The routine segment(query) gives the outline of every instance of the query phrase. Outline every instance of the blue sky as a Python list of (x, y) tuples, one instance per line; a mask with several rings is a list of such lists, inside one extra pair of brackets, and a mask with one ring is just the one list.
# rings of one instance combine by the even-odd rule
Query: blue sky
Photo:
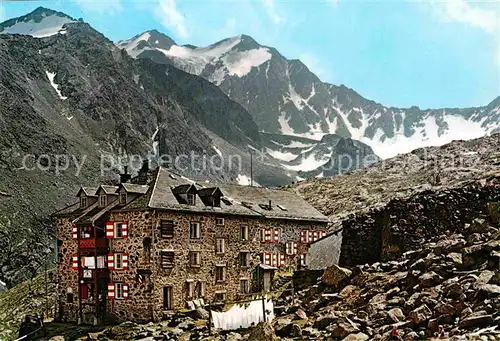
[(0, 20), (20, 16), (40, 6), (62, 11), (74, 17), (83, 19), (112, 40), (128, 39), (146, 30), (155, 29), (165, 33), (181, 44), (208, 45), (222, 39), (243, 33), (251, 36), (261, 44), (274, 47), (289, 59), (300, 59), (323, 80), (335, 84), (344, 84), (368, 98), (389, 106), (407, 107), (416, 105), (422, 108), (484, 106), (500, 94), (500, 2), (496, 0), (481, 1), (455, 0), (418, 1), (388, 0), (383, 1), (333, 0), (316, 1), (310, 0), (236, 0), (232, 1), (210, 0), (106, 0), (45, 0), (41, 1), (4, 1), (0, 6)]

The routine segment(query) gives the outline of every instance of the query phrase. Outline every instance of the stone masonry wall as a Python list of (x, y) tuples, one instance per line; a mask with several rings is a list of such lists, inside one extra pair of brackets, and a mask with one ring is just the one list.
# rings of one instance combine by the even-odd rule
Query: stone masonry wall
[(340, 264), (350, 266), (381, 261), (391, 260), (418, 245), (426, 238), (441, 234), (446, 231), (453, 232), (459, 232), (465, 225), (487, 211), (488, 202), (498, 201), (500, 197), (500, 186), (484, 185), (474, 183), (464, 187), (437, 191), (427, 191), (405, 199), (395, 199), (389, 202), (385, 207), (351, 217), (343, 222), (342, 241), (340, 260)]

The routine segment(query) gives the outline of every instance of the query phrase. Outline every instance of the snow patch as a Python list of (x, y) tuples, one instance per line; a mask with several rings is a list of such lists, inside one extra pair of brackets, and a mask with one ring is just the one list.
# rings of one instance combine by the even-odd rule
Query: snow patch
[[(252, 183), (251, 179), (249, 176), (242, 174), (238, 174), (236, 181), (237, 181), (239, 185), (250, 186)], [(253, 181), (253, 186), (255, 186), (260, 187), (260, 186), (254, 179)]]
[(240, 52), (229, 53), (222, 58), (221, 59), (224, 63), (229, 72), (230, 75), (235, 75), (239, 77), (242, 77), (246, 75), (251, 71), (253, 67), (257, 67), (271, 59), (272, 56), (267, 48), (260, 48), (251, 50)]
[(282, 134), (287, 135), (293, 135), (295, 134), (293, 129), (289, 124), (289, 120), (291, 119), (287, 119), (285, 118), (285, 114), (286, 113), (282, 112), (278, 119), (278, 121), (280, 125)]
[(63, 96), (60, 90), (59, 91), (59, 87), (54, 81), (54, 79), (56, 75), (55, 73), (51, 73), (47, 71), (46, 70), (46, 74), (49, 80), (51, 85), (56, 91), (58, 95), (61, 100), (65, 100), (68, 98), (64, 96)]
[(267, 148), (267, 153), (272, 157), (281, 161), (289, 162), (297, 158), (297, 155), (289, 152), (285, 152), (277, 151)]
[(218, 155), (222, 157), (223, 155), (221, 151), (215, 146), (212, 146), (212, 147)]
[(36, 38), (40, 38), (47, 37), (58, 34), (65, 34), (66, 32), (63, 28), (64, 25), (68, 23), (75, 22), (67, 17), (62, 17), (54, 15), (44, 17), (39, 23), (32, 20), (26, 22), (22, 21), (19, 21), (12, 25), (13, 26), (5, 27), (0, 33), (3, 34), (13, 34), (28, 35), (32, 36)]

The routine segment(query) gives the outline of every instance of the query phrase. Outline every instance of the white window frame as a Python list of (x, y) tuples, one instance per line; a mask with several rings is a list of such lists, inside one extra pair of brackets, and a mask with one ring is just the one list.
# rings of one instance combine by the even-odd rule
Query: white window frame
[(250, 292), (250, 282), (248, 278), (241, 278), (240, 281), (240, 289), (241, 293), (245, 294), (249, 294)]
[(201, 298), (204, 298), (205, 296), (205, 283), (204, 281), (200, 281), (199, 283), (200, 287), (200, 291), (199, 294)]
[[(216, 266), (215, 277), (216, 283), (225, 282), (226, 278), (226, 266)], [(222, 278), (218, 278), (219, 272), (219, 268), (221, 271), (220, 273)]]
[(219, 226), (224, 226), (225, 224), (225, 219), (223, 218), (216, 218), (216, 225)]
[(80, 208), (82, 208), (82, 209), (87, 207), (87, 198), (86, 196), (82, 196), (81, 198), (80, 196)]
[[(199, 251), (190, 251), (189, 254), (189, 265), (192, 267), (200, 267), (201, 265), (201, 252)], [(192, 261), (195, 260), (195, 262)]]
[(107, 195), (105, 194), (101, 194), (99, 197), (99, 207), (103, 207), (107, 206)]
[(123, 253), (114, 253), (114, 269), (119, 270), (123, 270)]
[(193, 299), (194, 297), (194, 284), (195, 284), (193, 280), (186, 280), (187, 298), (189, 299)]
[(115, 283), (115, 294), (114, 298), (118, 300), (123, 300), (124, 298), (124, 294), (123, 296), (124, 290), (124, 283), (120, 283)]
[[(227, 292), (225, 291), (221, 291), (223, 292), (215, 292), (214, 300), (217, 301), (221, 302), (226, 301), (227, 297)], [(217, 295), (221, 295), (223, 297), (219, 300), (217, 300)]]
[[(200, 222), (192, 221), (191, 221), (189, 226), (190, 228), (189, 233), (190, 239), (201, 239), (201, 226)], [(194, 237), (192, 232), (193, 226), (196, 226), (195, 231)]]
[[(249, 254), (251, 254), (247, 251), (240, 251), (239, 256), (239, 265), (242, 267), (248, 267), (249, 265)], [(242, 260), (245, 259), (245, 264), (241, 264), (243, 263)], [(244, 255), (247, 257), (243, 258), (243, 256)]]
[(114, 229), (113, 234), (114, 232), (114, 237), (115, 239), (119, 239), (123, 238), (123, 229), (122, 222), (115, 222), (114, 225)]
[(224, 254), (225, 252), (225, 238), (216, 238), (216, 253), (219, 254)]
[(125, 192), (121, 192), (119, 195), (119, 203), (122, 204), (126, 204), (127, 202), (127, 193)]
[(240, 239), (243, 240), (249, 240), (249, 229), (248, 225), (241, 225), (240, 228)]
[(188, 193), (187, 196), (187, 201), (188, 205), (192, 205), (192, 206), (196, 205), (196, 195), (194, 194)]

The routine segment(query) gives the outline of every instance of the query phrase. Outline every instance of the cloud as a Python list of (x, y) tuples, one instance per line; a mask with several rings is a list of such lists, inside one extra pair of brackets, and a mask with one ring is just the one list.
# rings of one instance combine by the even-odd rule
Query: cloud
[(160, 0), (159, 3), (157, 16), (158, 16), (163, 26), (170, 30), (175, 31), (180, 38), (187, 38), (190, 34), (183, 15), (177, 8), (175, 0)]
[(280, 24), (284, 22), (285, 21), (283, 17), (279, 14), (276, 8), (274, 0), (262, 0), (263, 7), (264, 7), (270, 19), (276, 24)]
[(319, 78), (323, 80), (323, 81), (330, 76), (330, 72), (326, 69), (324, 65), (319, 59), (317, 56), (309, 52), (306, 52), (299, 55), (299, 60), (307, 66), (310, 71), (316, 74)]
[(74, 0), (77, 5), (85, 12), (96, 12), (100, 14), (112, 14), (123, 11), (123, 7), (121, 1), (122, 0)]
[(499, 20), (498, 16), (497, 3), (487, 1), (482, 3), (472, 2), (464, 0), (445, 0), (447, 1), (433, 2), (429, 2), (429, 3), (437, 13), (441, 19), (447, 22), (457, 22), (469, 25), (485, 31), (485, 32), (493, 34), (499, 30)]

